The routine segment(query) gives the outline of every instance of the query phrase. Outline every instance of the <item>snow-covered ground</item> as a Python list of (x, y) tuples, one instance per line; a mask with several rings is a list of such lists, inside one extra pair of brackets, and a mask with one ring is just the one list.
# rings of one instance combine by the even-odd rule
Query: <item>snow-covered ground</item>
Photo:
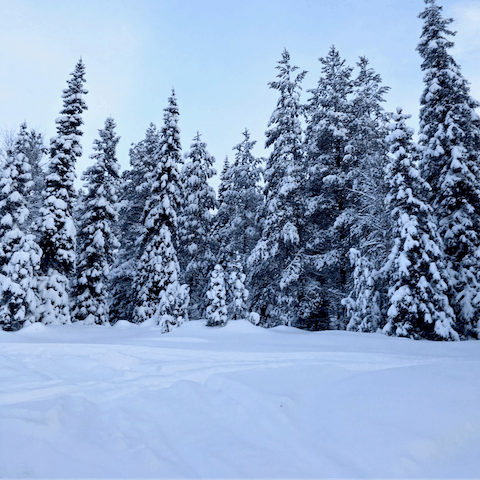
[(392, 338), (377, 334), (364, 334), (334, 331), (313, 333), (285, 327), (266, 330), (242, 321), (231, 322), (224, 328), (206, 328), (202, 322), (190, 322), (168, 334), (161, 335), (157, 326), (120, 323), (112, 327), (74, 325), (60, 326), (33, 325), (15, 333), (0, 332), (0, 477), (122, 478), (281, 477), (480, 477), (480, 341), (441, 343)]

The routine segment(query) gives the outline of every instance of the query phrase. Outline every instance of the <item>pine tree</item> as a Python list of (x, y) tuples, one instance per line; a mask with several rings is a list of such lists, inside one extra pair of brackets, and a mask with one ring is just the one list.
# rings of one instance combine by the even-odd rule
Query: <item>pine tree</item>
[(228, 278), (228, 290), (230, 294), (230, 300), (227, 305), (227, 312), (229, 317), (235, 320), (242, 319), (247, 319), (248, 313), (247, 301), (249, 296), (249, 292), (246, 287), (246, 276), (244, 272), (240, 254), (237, 254), (235, 260), (230, 263), (230, 272)]
[(344, 245), (349, 233), (344, 222), (337, 222), (338, 217), (344, 213), (349, 206), (348, 190), (352, 184), (347, 179), (351, 166), (351, 126), (354, 120), (352, 113), (352, 99), (354, 88), (353, 69), (345, 64), (337, 49), (332, 45), (326, 57), (319, 59), (322, 64), (322, 74), (315, 89), (309, 90), (311, 96), (306, 107), (307, 121), (305, 137), (305, 146), (307, 170), (305, 204), (306, 229), (305, 236), (305, 255), (302, 267), (308, 280), (304, 288), (305, 294), (302, 303), (302, 316), (314, 329), (327, 329), (337, 326), (342, 322), (343, 310), (341, 300), (345, 295), (345, 287), (350, 271), (346, 255), (351, 245)]
[(130, 151), (131, 175), (131, 183), (136, 193), (135, 201), (131, 202), (131, 208), (128, 216), (132, 217), (129, 222), (135, 222), (137, 225), (142, 223), (142, 216), (144, 212), (145, 206), (149, 197), (156, 172), (156, 168), (158, 164), (158, 151), (161, 146), (162, 138), (162, 133), (156, 129), (156, 125), (151, 122), (145, 133), (145, 138), (136, 145), (133, 145)]
[(424, 22), (421, 39), (417, 49), (423, 60), (422, 67), (424, 74), (425, 88), (421, 98), (419, 142), (423, 150), (422, 173), (432, 188), (431, 203), (436, 215), (440, 234), (444, 242), (450, 272), (449, 281), (452, 291), (451, 302), (457, 318), (457, 331), (464, 336), (480, 336), (480, 270), (479, 262), (480, 236), (480, 169), (479, 165), (480, 141), (480, 119), (475, 110), (480, 104), (471, 98), (468, 83), (462, 76), (460, 68), (448, 52), (454, 45), (450, 38), (455, 34), (448, 28), (453, 20), (442, 18), (442, 8), (433, 0), (425, 0), (426, 8), (419, 16)]
[[(385, 168), (387, 161), (388, 145), (385, 139), (388, 133), (387, 126), (392, 114), (384, 111), (382, 104), (385, 100), (384, 95), (389, 91), (389, 87), (383, 86), (381, 77), (369, 65), (369, 61), (364, 57), (360, 57), (358, 64), (359, 72), (354, 84), (354, 89), (352, 101), (352, 111), (353, 121), (351, 127), (351, 138), (348, 145), (350, 166), (346, 178), (348, 183), (353, 186), (349, 189), (351, 234), (357, 245), (361, 243), (364, 251), (367, 244), (369, 257), (379, 257), (382, 264), (385, 257), (385, 241), (382, 237), (382, 233), (386, 228), (388, 223), (385, 218), (384, 199), (389, 189), (384, 179)], [(382, 253), (377, 251), (383, 249)]]
[(322, 72), (317, 88), (310, 91), (312, 95), (307, 106), (307, 123), (305, 147), (307, 154), (308, 173), (306, 195), (306, 213), (305, 252), (303, 264), (305, 283), (301, 312), (306, 327), (312, 329), (345, 328), (356, 304), (355, 298), (363, 288), (370, 292), (365, 275), (381, 265), (386, 257), (388, 241), (384, 236), (388, 225), (388, 219), (385, 214), (383, 202), (386, 191), (383, 173), (387, 148), (385, 142), (385, 126), (389, 116), (383, 110), (381, 103), (388, 87), (382, 86), (380, 76), (370, 67), (367, 59), (362, 56), (357, 64), (359, 72), (356, 78), (352, 78), (353, 69), (345, 64), (335, 47), (331, 47), (327, 57), (319, 59), (323, 63)]
[(179, 253), (182, 281), (190, 287), (190, 295), (189, 318), (203, 318), (205, 314), (206, 304), (205, 300), (209, 273), (215, 264), (214, 250), (211, 235), (213, 220), (213, 211), (217, 205), (215, 191), (207, 182), (217, 173), (213, 167), (215, 160), (206, 149), (206, 143), (202, 142), (198, 132), (191, 145), (191, 149), (185, 156), (187, 162), (183, 167), (180, 179), (182, 187), (182, 206), (178, 221)]
[(391, 235), (391, 219), (385, 209), (384, 201), (388, 191), (388, 185), (384, 178), (387, 159), (387, 122), (392, 114), (384, 112), (381, 104), (389, 88), (382, 85), (381, 77), (369, 65), (368, 59), (360, 56), (358, 75), (354, 82), (352, 105), (351, 139), (348, 146), (350, 167), (346, 174), (348, 206), (338, 220), (346, 226), (349, 233), (343, 243), (345, 250), (350, 248), (350, 258), (353, 271), (346, 279), (345, 291), (349, 296), (341, 302), (347, 306), (348, 329), (358, 329), (362, 331), (375, 331), (383, 322), (384, 299), (386, 294), (385, 288), (378, 276), (379, 271), (385, 263), (393, 242)]
[(109, 310), (110, 298), (108, 284), (108, 277), (113, 261), (115, 250), (119, 247), (119, 243), (114, 233), (114, 224), (117, 218), (117, 192), (119, 185), (119, 172), (120, 168), (116, 156), (116, 149), (119, 139), (115, 133), (115, 121), (111, 118), (106, 118), (104, 129), (99, 130), (99, 139), (94, 140), (93, 148), (95, 153), (90, 156), (96, 162), (86, 170), (82, 178), (86, 183), (87, 192), (82, 200), (81, 215), (79, 220), (77, 246), (78, 251), (76, 291), (76, 304), (74, 315), (76, 320), (84, 320), (86, 324), (107, 324), (109, 320)]
[(230, 167), (230, 163), (227, 155), (224, 160), (224, 162), (221, 173), (220, 174), (220, 183), (218, 191), (218, 201), (221, 203), (223, 200), (223, 196), (229, 185), (229, 181), (228, 172)]
[(246, 261), (248, 257), (260, 238), (260, 226), (257, 220), (257, 215), (263, 205), (263, 197), (260, 186), (261, 176), (260, 160), (251, 153), (256, 143), (250, 140), (250, 134), (247, 129), (243, 132), (244, 140), (233, 148), (235, 152), (235, 160), (232, 166), (228, 165), (224, 171), (219, 205), (214, 228), (214, 234), (219, 250), (219, 260), (225, 268), (229, 269), (228, 264), (236, 261), (238, 254), (242, 265), (242, 270), (246, 270)]
[(347, 310), (346, 314), (348, 321), (347, 330), (366, 332), (375, 332), (384, 324), (382, 307), (384, 302), (378, 287), (380, 275), (367, 256), (357, 249), (351, 247), (349, 254), (351, 263), (354, 268), (352, 278), (353, 287), (348, 297), (343, 300), (343, 304)]
[(37, 271), (40, 265), (41, 251), (32, 234), (27, 233), (26, 227), (29, 214), (27, 198), (29, 190), (33, 187), (31, 172), (31, 166), (26, 155), (28, 151), (25, 142), (26, 125), (23, 124), (11, 150), (9, 150), (3, 163), (0, 175), (0, 326), (5, 330), (13, 331), (21, 328), (25, 322), (36, 322), (37, 294)]
[(85, 68), (81, 58), (67, 83), (69, 87), (63, 91), (63, 108), (57, 121), (57, 135), (51, 139), (50, 152), (51, 157), (43, 194), (45, 205), (41, 210), (42, 217), (41, 232), (41, 247), (43, 251), (42, 266), (43, 278), (41, 283), (42, 311), (42, 322), (47, 323), (69, 323), (71, 319), (69, 303), (69, 280), (74, 273), (75, 259), (75, 243), (76, 231), (73, 219), (73, 213), (76, 195), (74, 186), (76, 161), (82, 154), (80, 138), (83, 133), (80, 128), (83, 123), (82, 114), (87, 108), (82, 96), (88, 92), (84, 89), (85, 77)]
[(217, 264), (211, 273), (210, 287), (207, 293), (207, 296), (209, 300), (209, 304), (207, 308), (207, 321), (206, 325), (211, 327), (220, 326), (225, 326), (227, 322), (226, 292), (224, 278), (224, 271), (221, 265)]
[[(260, 185), (262, 174), (260, 159), (254, 157), (252, 151), (256, 143), (250, 140), (250, 134), (247, 129), (243, 132), (244, 140), (233, 148), (235, 152), (235, 159), (231, 167), (226, 161), (222, 175), (222, 180), (219, 190), (220, 201), (214, 224), (213, 234), (217, 245), (217, 260), (224, 268), (227, 273), (228, 282), (227, 294), (228, 314), (240, 318), (246, 318), (248, 292), (244, 273), (248, 269), (247, 260), (261, 236), (261, 225), (258, 216), (263, 206), (263, 196)], [(235, 285), (238, 281), (242, 286), (243, 291), (238, 291)], [(236, 305), (239, 301), (242, 305)]]
[(110, 275), (110, 288), (112, 300), (110, 311), (110, 322), (114, 323), (119, 320), (133, 321), (134, 308), (136, 303), (135, 284), (135, 279), (137, 264), (141, 254), (139, 238), (144, 234), (143, 214), (150, 191), (152, 179), (158, 159), (156, 153), (160, 146), (161, 135), (154, 124), (150, 123), (146, 131), (145, 138), (130, 149), (130, 161), (131, 169), (123, 172), (119, 190), (119, 219), (116, 225), (115, 233), (121, 244)]
[(298, 274), (301, 261), (300, 234), (303, 216), (304, 159), (302, 145), (302, 130), (300, 120), (302, 109), (300, 102), (300, 85), (307, 72), (303, 71), (292, 78), (297, 67), (291, 66), (289, 53), (284, 49), (278, 67), (278, 80), (270, 83), (269, 87), (279, 91), (280, 97), (269, 123), (270, 128), (266, 133), (267, 138), (266, 147), (274, 147), (268, 159), (264, 174), (266, 203), (264, 209), (264, 224), (262, 236), (249, 257), (252, 301), (252, 309), (261, 315), (263, 325), (268, 326), (283, 324), (295, 324), (298, 317), (299, 293)]
[(423, 179), (418, 169), (412, 140), (413, 130), (405, 126), (405, 120), (411, 116), (403, 114), (398, 108), (389, 135), (391, 158), (386, 170), (386, 175), (390, 185), (390, 191), (386, 199), (387, 208), (394, 221), (393, 235), (396, 240), (389, 259), (389, 268), (386, 273), (389, 305), (384, 332), (392, 335), (431, 339), (459, 339), (458, 334), (453, 329), (455, 318), (447, 296), (448, 287), (446, 281), (441, 239), (438, 234), (436, 225), (432, 217), (433, 210), (424, 200), (430, 187)]
[(16, 140), (16, 144), (21, 145), (21, 149), (27, 161), (30, 165), (30, 169), (32, 180), (32, 184), (26, 193), (27, 207), (29, 211), (29, 215), (26, 225), (27, 230), (34, 235), (38, 235), (38, 226), (40, 218), (40, 210), (43, 206), (43, 199), (42, 192), (45, 187), (45, 174), (42, 165), (43, 159), (47, 151), (43, 143), (43, 137), (33, 129), (28, 131), (26, 121), (20, 125), (20, 129)]
[[(223, 246), (225, 242), (222, 240), (222, 236), (220, 232), (227, 228), (227, 226), (231, 217), (231, 209), (229, 204), (225, 200), (229, 193), (233, 188), (231, 179), (230, 164), (228, 157), (226, 155), (222, 170), (220, 174), (220, 183), (218, 189), (218, 200), (217, 202), (218, 208), (213, 221), (213, 238), (217, 257), (222, 257), (221, 251), (223, 251)], [(223, 263), (223, 259), (219, 258), (220, 263)]]
[(137, 297), (137, 302), (134, 313), (134, 322), (139, 323), (151, 318), (156, 318), (165, 333), (179, 326), (187, 319), (188, 298), (188, 287), (179, 283), (179, 265), (176, 252), (177, 214), (180, 203), (180, 188), (178, 166), (181, 162), (180, 131), (178, 125), (178, 109), (175, 95), (173, 91), (168, 105), (164, 112), (164, 125), (161, 132), (162, 142), (155, 155), (157, 160), (149, 197), (146, 204), (143, 217), (145, 229), (140, 246), (142, 253), (139, 262), (135, 281)]

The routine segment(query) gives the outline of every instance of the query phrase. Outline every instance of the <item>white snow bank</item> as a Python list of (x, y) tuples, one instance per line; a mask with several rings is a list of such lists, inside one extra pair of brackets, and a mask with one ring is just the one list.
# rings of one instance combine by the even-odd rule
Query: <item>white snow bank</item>
[(307, 332), (285, 327), (266, 330), (239, 320), (219, 329), (206, 328), (202, 322), (190, 322), (164, 336), (157, 327), (118, 323), (112, 328), (74, 324), (58, 326), (32, 325), (14, 334), (0, 331), (0, 477), (97, 478), (182, 478), (219, 477), (223, 478), (422, 477), (479, 477), (480, 421), (480, 342), (436, 343), (349, 332)]

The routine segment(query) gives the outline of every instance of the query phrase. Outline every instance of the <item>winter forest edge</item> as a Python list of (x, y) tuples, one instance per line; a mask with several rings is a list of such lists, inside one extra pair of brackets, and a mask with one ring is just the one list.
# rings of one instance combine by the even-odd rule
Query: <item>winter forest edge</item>
[(262, 327), (285, 325), (311, 330), (343, 329), (431, 340), (460, 340), (480, 337), (480, 118), (475, 110), (480, 104), (470, 97), (469, 85), (449, 51), (453, 46), (452, 19), (444, 18), (436, 0), (425, 0), (422, 34), (417, 49), (422, 61), (425, 87), (420, 100), (420, 129), (417, 143), (405, 121), (411, 116), (401, 110), (386, 113), (381, 105), (389, 90), (364, 56), (353, 68), (347, 65), (333, 45), (321, 60), (322, 75), (304, 105), (299, 97), (306, 72), (292, 65), (289, 53), (285, 49), (270, 87), (279, 93), (266, 133), (266, 146), (272, 149), (266, 160), (253, 157), (254, 142), (246, 129), (231, 161), (226, 157), (217, 194), (208, 182), (215, 175), (214, 160), (198, 132), (187, 152), (182, 155), (177, 98), (172, 90), (160, 129), (150, 123), (144, 138), (130, 148), (130, 169), (121, 173), (115, 152), (119, 141), (113, 119), (108, 117), (95, 142), (91, 166), (83, 173), (84, 189), (75, 191), (75, 163), (82, 154), (82, 114), (86, 109), (85, 66), (80, 58), (63, 91), (63, 108), (56, 120), (57, 134), (46, 149), (42, 136), (23, 123), (16, 135), (4, 140), (0, 178), (0, 325), (4, 331), (15, 331), (30, 323), (59, 324), (76, 323), (107, 325), (123, 320), (135, 323), (154, 322), (166, 333), (188, 320), (206, 319), (208, 326), (221, 326), (231, 319), (247, 319)]

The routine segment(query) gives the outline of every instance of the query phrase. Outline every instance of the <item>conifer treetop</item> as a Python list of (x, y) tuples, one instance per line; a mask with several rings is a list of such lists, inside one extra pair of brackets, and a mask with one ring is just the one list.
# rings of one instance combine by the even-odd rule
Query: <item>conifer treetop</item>
[(180, 130), (178, 126), (179, 114), (178, 106), (175, 92), (172, 88), (172, 93), (168, 100), (168, 104), (164, 111), (164, 124), (161, 130), (162, 140), (161, 155), (169, 155), (170, 158), (177, 160), (177, 163), (182, 163), (181, 154)]
[(115, 178), (119, 178), (120, 172), (120, 167), (116, 159), (116, 148), (120, 139), (120, 137), (115, 134), (116, 123), (112, 117), (108, 117), (105, 121), (104, 129), (98, 129), (99, 138), (94, 139), (93, 146), (94, 153), (89, 157), (105, 164), (105, 172)]
[(80, 128), (83, 124), (82, 113), (87, 107), (82, 95), (89, 93), (83, 87), (85, 81), (85, 67), (81, 58), (71, 74), (71, 78), (67, 80), (68, 88), (62, 91), (63, 107), (61, 116), (56, 119), (57, 129), (57, 135), (51, 139), (50, 151), (51, 161), (49, 167), (49, 173), (46, 178), (46, 197), (53, 195), (66, 203), (67, 209), (71, 215), (73, 208), (72, 200), (77, 196), (74, 186), (75, 177), (75, 162), (82, 154), (82, 148), (80, 142), (80, 138), (83, 134)]
[(176, 239), (177, 214), (180, 203), (180, 195), (179, 164), (183, 163), (181, 153), (180, 130), (178, 126), (179, 112), (174, 89), (168, 100), (168, 104), (164, 111), (164, 124), (161, 130), (161, 142), (154, 156), (155, 169), (152, 173), (152, 181), (150, 187), (150, 196), (147, 201), (144, 213), (145, 220), (144, 224), (147, 230), (147, 237), (155, 234), (161, 224), (166, 224)]
[(83, 132), (78, 128), (84, 123), (81, 116), (82, 112), (88, 109), (83, 97), (89, 92), (84, 88), (85, 78), (85, 66), (81, 57), (75, 67), (74, 71), (70, 74), (71, 78), (67, 80), (68, 88), (64, 89), (62, 94), (63, 102), (63, 108), (60, 112), (62, 116), (56, 119), (58, 134), (68, 134), (83, 135)]
[(244, 164), (256, 165), (260, 163), (260, 159), (256, 159), (251, 152), (257, 142), (255, 141), (250, 141), (250, 131), (246, 128), (242, 135), (244, 136), (244, 140), (240, 143), (234, 146), (232, 150), (236, 151), (235, 156), (235, 163), (238, 165), (246, 165)]
[(282, 137), (284, 142), (296, 144), (297, 138), (301, 133), (300, 123), (295, 120), (302, 114), (302, 107), (300, 103), (300, 99), (301, 83), (308, 71), (302, 71), (292, 78), (293, 74), (299, 67), (290, 65), (290, 54), (285, 48), (282, 54), (282, 58), (275, 68), (279, 70), (277, 77), (279, 80), (273, 81), (268, 83), (269, 87), (280, 91), (280, 96), (277, 102), (277, 106), (272, 115), (267, 126), (271, 127), (266, 133), (267, 138), (265, 147), (269, 147)]
[[(425, 22), (422, 29), (421, 40), (416, 49), (424, 59), (422, 66), (423, 70), (433, 67), (448, 66), (448, 64), (456, 65), (452, 57), (447, 58), (437, 53), (451, 48), (455, 45), (448, 37), (457, 35), (455, 31), (448, 29), (448, 26), (455, 21), (451, 18), (443, 18), (442, 13), (444, 7), (437, 5), (436, 0), (425, 0), (426, 9), (417, 16)], [(435, 55), (431, 56), (427, 54), (430, 51), (434, 51)]]
[(345, 65), (346, 61), (342, 59), (339, 52), (333, 44), (326, 57), (318, 58), (322, 65), (322, 76), (319, 80), (318, 85), (315, 89), (306, 90), (310, 93), (314, 93), (310, 101), (309, 111), (312, 107), (316, 107), (319, 103), (324, 106), (329, 105), (336, 106), (337, 110), (340, 104), (345, 102), (346, 96), (352, 92), (353, 83), (351, 77), (353, 68)]

